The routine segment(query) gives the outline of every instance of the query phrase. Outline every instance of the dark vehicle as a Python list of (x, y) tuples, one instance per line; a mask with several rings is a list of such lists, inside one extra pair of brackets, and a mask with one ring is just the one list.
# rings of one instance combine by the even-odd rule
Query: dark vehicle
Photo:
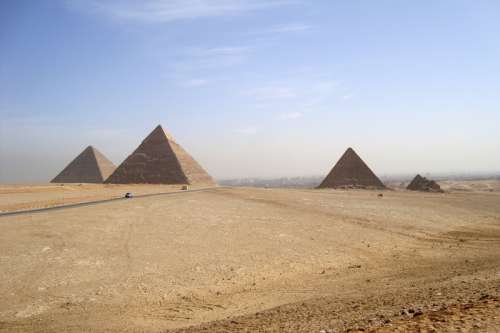
[(133, 197), (132, 193), (128, 192), (127, 192), (124, 197), (125, 198), (133, 198)]

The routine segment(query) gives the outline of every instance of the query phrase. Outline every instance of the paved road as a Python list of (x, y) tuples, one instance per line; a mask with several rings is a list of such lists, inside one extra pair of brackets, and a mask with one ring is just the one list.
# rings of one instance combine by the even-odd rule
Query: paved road
[(205, 188), (190, 190), (185, 190), (169, 192), (151, 193), (150, 194), (136, 195), (132, 198), (125, 198), (123, 197), (107, 199), (100, 200), (73, 204), (63, 205), (50, 207), (18, 211), (14, 211), (10, 212), (0, 213), (0, 218), (9, 216), (13, 216), (33, 214), (45, 212), (50, 211), (61, 210), (95, 205), (117, 201), (126, 200), (132, 200), (135, 198), (140, 198), (157, 196), (178, 194), (192, 192), (197, 192), (210, 190), (215, 188), (211, 187), (209, 188)]

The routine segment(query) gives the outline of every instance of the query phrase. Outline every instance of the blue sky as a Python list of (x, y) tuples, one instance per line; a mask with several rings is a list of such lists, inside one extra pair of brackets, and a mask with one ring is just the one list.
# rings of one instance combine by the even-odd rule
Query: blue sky
[(159, 122), (216, 178), (325, 175), (347, 147), (353, 146), (377, 174), (500, 171), (500, 1), (450, 1), (221, 0), (148, 0), (144, 1), (64, 0), (30, 1), (0, 1), (0, 182), (47, 182), (89, 144), (94, 145), (118, 165)]

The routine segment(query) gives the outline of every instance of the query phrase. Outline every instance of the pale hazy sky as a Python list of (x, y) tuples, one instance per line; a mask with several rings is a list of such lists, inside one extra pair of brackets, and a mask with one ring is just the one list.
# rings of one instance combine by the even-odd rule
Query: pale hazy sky
[(500, 171), (500, 2), (495, 0), (362, 1), (358, 0), (151, 0), (144, 1), (91, 0), (0, 0), (0, 182), (21, 182), (48, 181), (88, 145), (93, 145), (118, 165), (159, 122), (216, 178), (325, 175), (347, 147), (352, 146), (378, 175), (400, 173)]

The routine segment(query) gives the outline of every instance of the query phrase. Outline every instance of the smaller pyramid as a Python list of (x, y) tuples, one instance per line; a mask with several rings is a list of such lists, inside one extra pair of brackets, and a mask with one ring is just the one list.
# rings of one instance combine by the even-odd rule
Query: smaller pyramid
[(417, 174), (407, 187), (408, 190), (417, 191), (431, 192), (442, 193), (444, 192), (440, 187), (434, 180), (430, 180)]
[(352, 148), (348, 148), (335, 165), (330, 172), (318, 187), (319, 188), (373, 188), (384, 189), (385, 185), (380, 180), (357, 154)]
[(178, 144), (171, 135), (167, 134), (159, 124), (142, 142), (134, 152), (125, 159), (105, 182), (122, 184), (135, 183), (160, 184), (184, 184), (195, 185), (214, 186), (215, 183), (208, 173)]
[(60, 172), (51, 182), (54, 183), (103, 183), (106, 178), (116, 169), (116, 166), (94, 147), (89, 146), (81, 153)]

